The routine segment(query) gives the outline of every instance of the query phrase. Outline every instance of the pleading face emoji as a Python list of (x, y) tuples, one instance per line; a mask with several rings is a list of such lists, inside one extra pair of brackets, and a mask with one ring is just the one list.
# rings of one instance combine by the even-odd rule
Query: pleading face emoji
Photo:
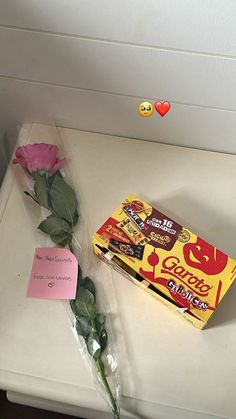
[(138, 110), (139, 114), (144, 117), (148, 117), (152, 115), (154, 110), (154, 109), (153, 105), (149, 102), (143, 102), (139, 105)]

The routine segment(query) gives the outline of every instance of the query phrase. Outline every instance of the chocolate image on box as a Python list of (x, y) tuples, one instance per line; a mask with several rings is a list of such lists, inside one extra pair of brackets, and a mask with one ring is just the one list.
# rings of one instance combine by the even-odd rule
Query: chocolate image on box
[(116, 226), (121, 229), (131, 240), (135, 245), (143, 245), (149, 241), (149, 240), (129, 218), (127, 217)]
[(148, 229), (148, 227), (144, 222), (134, 210), (128, 206), (125, 206), (124, 209), (123, 209), (126, 214), (135, 224), (141, 231), (144, 231)]
[(114, 252), (115, 253), (119, 253), (119, 252), (123, 253), (128, 256), (136, 258), (140, 260), (142, 260), (144, 251), (144, 246), (129, 244), (112, 239), (110, 239), (108, 247), (108, 249)]

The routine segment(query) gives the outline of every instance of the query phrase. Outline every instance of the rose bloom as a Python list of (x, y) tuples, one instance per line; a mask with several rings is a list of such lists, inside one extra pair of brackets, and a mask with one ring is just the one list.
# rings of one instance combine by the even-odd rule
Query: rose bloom
[(57, 157), (58, 149), (57, 145), (53, 145), (42, 143), (39, 144), (35, 143), (36, 144), (31, 144), (24, 146), (18, 147), (16, 151), (15, 156), (16, 157), (13, 161), (14, 164), (19, 164), (27, 171), (31, 174), (36, 171), (43, 170), (47, 171), (51, 174), (53, 174), (60, 169), (66, 159), (60, 159)]

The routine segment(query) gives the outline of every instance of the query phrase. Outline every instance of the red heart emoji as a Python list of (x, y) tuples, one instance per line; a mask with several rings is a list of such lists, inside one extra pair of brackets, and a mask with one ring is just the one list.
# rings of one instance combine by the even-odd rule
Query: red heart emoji
[(155, 104), (155, 108), (158, 113), (163, 117), (169, 110), (171, 105), (170, 104), (169, 102), (156, 102)]

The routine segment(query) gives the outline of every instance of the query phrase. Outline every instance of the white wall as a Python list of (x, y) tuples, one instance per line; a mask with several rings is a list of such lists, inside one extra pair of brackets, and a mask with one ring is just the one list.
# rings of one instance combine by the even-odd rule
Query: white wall
[[(54, 120), (60, 125), (87, 130), (188, 146), (235, 153), (236, 147), (236, 0), (125, 0), (0, 0), (0, 125), (5, 129), (28, 120), (50, 122)], [(138, 115), (137, 108), (142, 99), (157, 100), (169, 100), (172, 106), (170, 111), (163, 119), (155, 112), (151, 118), (143, 118)]]

